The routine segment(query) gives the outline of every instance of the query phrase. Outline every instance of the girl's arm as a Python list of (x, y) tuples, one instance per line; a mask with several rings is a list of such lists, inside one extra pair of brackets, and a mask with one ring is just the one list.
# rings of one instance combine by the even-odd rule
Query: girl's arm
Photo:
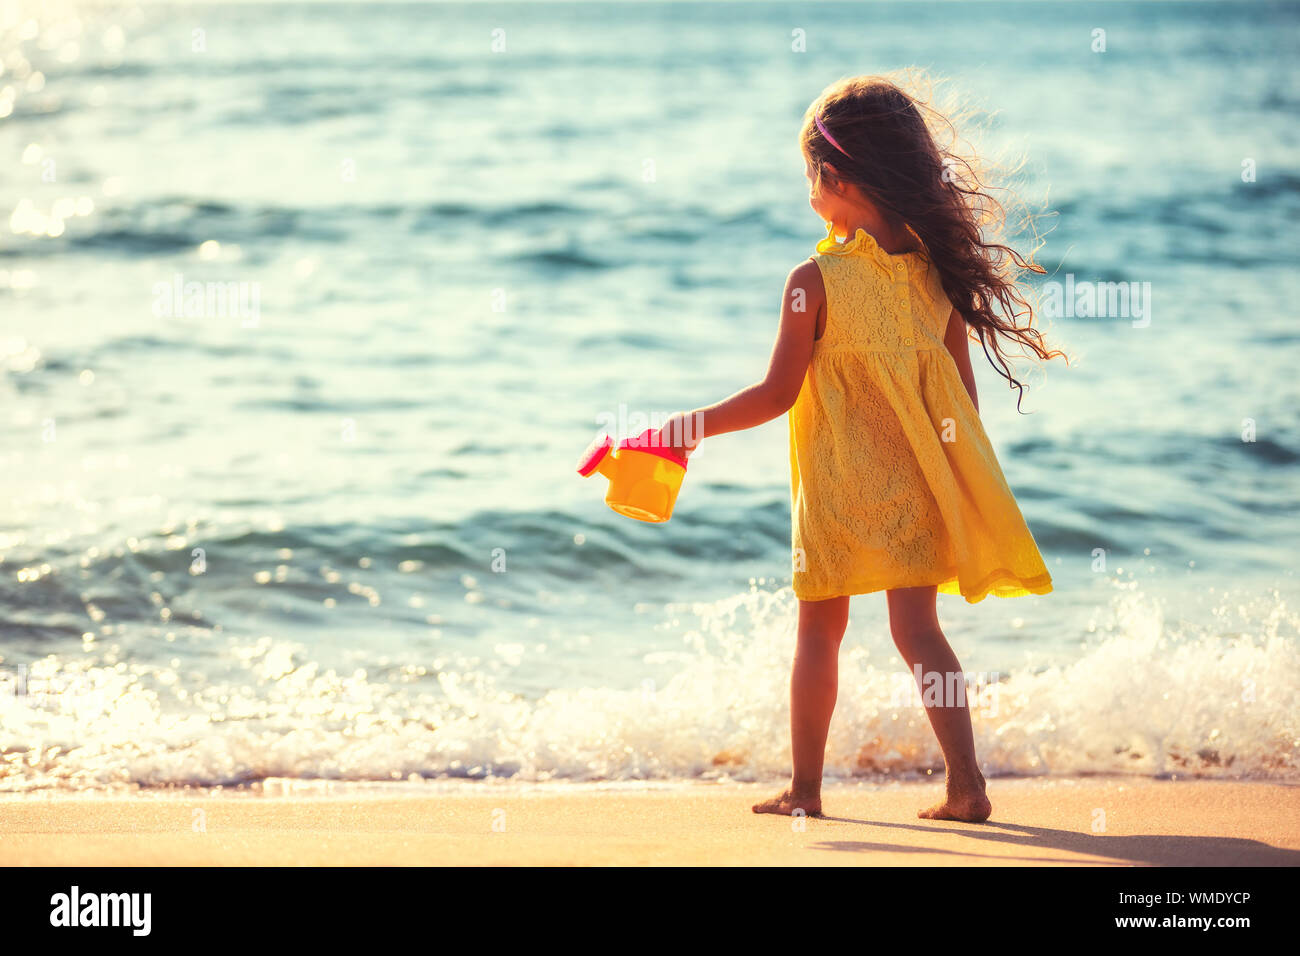
[(967, 325), (962, 315), (954, 308), (950, 315), (944, 338), (946, 347), (955, 360), (961, 379), (977, 411), (979, 407), (975, 380), (971, 363), (969, 349), (970, 336)]
[(784, 292), (779, 329), (764, 379), (713, 405), (674, 415), (659, 432), (660, 442), (680, 455), (686, 456), (705, 438), (760, 425), (787, 412), (798, 397), (812, 355), (819, 317), (824, 307), (825, 294), (820, 269), (814, 260), (805, 260), (789, 274)]

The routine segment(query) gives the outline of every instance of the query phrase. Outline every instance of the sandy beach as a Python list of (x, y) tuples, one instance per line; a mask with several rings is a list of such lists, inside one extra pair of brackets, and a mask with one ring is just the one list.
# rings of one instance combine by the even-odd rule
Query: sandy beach
[(825, 793), (826, 818), (802, 821), (751, 814), (749, 805), (772, 788), (752, 785), (704, 785), (671, 789), (631, 789), (468, 787), (431, 796), (361, 793), (285, 797), (248, 794), (142, 794), (124, 797), (11, 796), (0, 801), (0, 864), (7, 866), (444, 865), (903, 865), (1272, 866), (1300, 864), (1300, 788), (1288, 784), (1083, 778), (993, 780), (994, 819), (982, 825), (917, 820), (915, 811), (939, 795), (937, 784), (840, 785)]

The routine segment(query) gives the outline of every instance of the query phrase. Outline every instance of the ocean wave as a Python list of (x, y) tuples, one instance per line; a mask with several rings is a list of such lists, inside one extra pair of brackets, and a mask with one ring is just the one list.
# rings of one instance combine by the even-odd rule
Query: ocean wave
[[(703, 779), (776, 780), (788, 773), (788, 665), (796, 604), (789, 590), (755, 590), (730, 599), (676, 609), (691, 622), (680, 651), (655, 655), (669, 676), (630, 687), (591, 686), (527, 696), (502, 692), (498, 675), (535, 653), (526, 643), (498, 644), (489, 662), (450, 653), (348, 673), (325, 668), (300, 644), (270, 639), (231, 643), (221, 651), (225, 678), (209, 681), (174, 663), (126, 663), (93, 654), (37, 660), (26, 673), (0, 672), (0, 789), (9, 792), (119, 785), (150, 787), (237, 785), (273, 778), (373, 781), (446, 778), (599, 781)], [(1158, 602), (1129, 594), (1112, 608), (1116, 629), (1070, 663), (971, 677), (976, 744), (989, 776), (1107, 774), (1293, 780), (1300, 777), (1300, 656), (1296, 656), (1297, 615), (1276, 595), (1252, 601), (1227, 600), (1200, 624), (1168, 620)], [(896, 662), (858, 646), (842, 654), (839, 703), (827, 747), (828, 778), (903, 777), (939, 772), (943, 760), (909, 677)]]
[(541, 250), (516, 257), (518, 262), (539, 267), (549, 272), (558, 271), (595, 271), (608, 269), (616, 267), (616, 262), (599, 259), (574, 249), (553, 249), (551, 250)]
[[(4, 254), (23, 255), (83, 252), (105, 255), (165, 254), (190, 249), (219, 233), (224, 241), (250, 245), (288, 237), (325, 244), (347, 242), (353, 235), (404, 230), (417, 234), (434, 233), (444, 237), (451, 224), (477, 233), (484, 227), (513, 227), (536, 220), (550, 227), (591, 217), (591, 210), (567, 203), (538, 200), (478, 204), (452, 200), (404, 205), (389, 203), (364, 203), (289, 205), (202, 200), (185, 196), (156, 196), (107, 206), (57, 239), (45, 237), (30, 241)], [(524, 261), (563, 267), (606, 268), (606, 264), (575, 251), (545, 250), (523, 257)]]

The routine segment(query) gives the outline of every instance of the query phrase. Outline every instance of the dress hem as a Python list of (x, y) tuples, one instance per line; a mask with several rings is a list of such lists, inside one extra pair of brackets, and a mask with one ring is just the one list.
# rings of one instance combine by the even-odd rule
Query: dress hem
[(816, 602), (841, 597), (908, 588), (934, 586), (942, 593), (962, 596), (968, 604), (979, 603), (991, 594), (996, 597), (1006, 598), (1050, 593), (1053, 589), (1050, 573), (1030, 578), (1022, 578), (1007, 569), (999, 569), (984, 577), (975, 587), (962, 590), (957, 575), (951, 571), (938, 580), (932, 578), (911, 583), (872, 584), (863, 582), (851, 584), (840, 590), (821, 594), (807, 595), (794, 592), (799, 600)]

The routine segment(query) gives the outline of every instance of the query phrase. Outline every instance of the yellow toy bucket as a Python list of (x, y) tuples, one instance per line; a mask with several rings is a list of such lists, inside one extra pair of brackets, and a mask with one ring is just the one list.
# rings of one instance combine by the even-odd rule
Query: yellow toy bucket
[(611, 509), (627, 517), (646, 522), (665, 522), (670, 519), (675, 501), (686, 471), (686, 460), (653, 442), (656, 430), (650, 429), (633, 439), (624, 440), (615, 448), (613, 438), (604, 434), (598, 436), (584, 453), (577, 470), (580, 475), (586, 477), (598, 472), (609, 480), (609, 488), (605, 500)]

